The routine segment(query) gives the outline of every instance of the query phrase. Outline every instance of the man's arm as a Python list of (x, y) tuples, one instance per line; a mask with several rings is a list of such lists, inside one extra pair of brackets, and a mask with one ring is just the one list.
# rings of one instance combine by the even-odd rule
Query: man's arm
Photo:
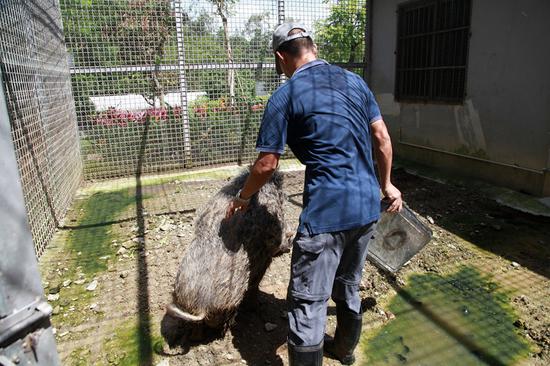
[(387, 210), (390, 212), (397, 212), (401, 210), (402, 206), (401, 192), (391, 183), (392, 150), (391, 140), (384, 121), (381, 119), (370, 124), (375, 157), (376, 158), (382, 192), (385, 198), (391, 202)]
[[(247, 200), (260, 190), (265, 183), (269, 180), (271, 176), (278, 166), (280, 155), (276, 153), (261, 152), (258, 156), (243, 187), (240, 192), (240, 198)], [(246, 210), (248, 204), (242, 201), (232, 200), (226, 212), (226, 219), (230, 218), (237, 210)]]

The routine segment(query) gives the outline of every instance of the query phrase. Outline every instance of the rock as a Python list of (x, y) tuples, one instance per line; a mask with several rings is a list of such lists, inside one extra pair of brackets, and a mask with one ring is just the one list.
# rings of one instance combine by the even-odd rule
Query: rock
[(128, 250), (124, 247), (120, 247), (116, 254), (118, 255), (122, 255), (126, 253), (127, 251)]
[(427, 218), (427, 219), (430, 224), (434, 224), (434, 219), (430, 216), (425, 217)]
[(69, 278), (67, 281), (66, 279), (63, 283), (63, 287), (68, 287), (72, 282)]
[(110, 255), (106, 255), (106, 256), (99, 257), (100, 260), (106, 260), (110, 258)]
[(128, 277), (128, 272), (126, 271), (122, 271), (124, 272), (121, 272), (119, 276), (121, 277), (119, 278), (123, 278), (123, 279)]
[(65, 331), (61, 333), (60, 332), (59, 337), (63, 337), (69, 334), (69, 331)]
[(520, 264), (516, 262), (511, 262), (511, 265), (515, 268), (521, 267), (520, 266)]
[(158, 228), (162, 231), (169, 231), (172, 227), (173, 226), (169, 223), (167, 223), (162, 225)]
[(60, 313), (61, 309), (62, 308), (58, 305), (54, 307), (52, 313), (54, 315), (58, 315)]
[(234, 360), (234, 356), (229, 353), (228, 352), (225, 356), (226, 359), (229, 360)]
[(519, 320), (517, 320), (512, 324), (517, 328), (524, 328), (524, 324), (521, 320), (517, 319)]
[[(135, 248), (138, 246), (138, 242), (139, 241), (135, 240), (139, 238), (134, 238), (134, 239), (126, 241), (121, 244), (121, 248), (123, 248), (127, 250)], [(142, 237), (141, 239), (143, 239)]]
[(98, 305), (97, 303), (92, 303), (89, 307), (90, 310), (94, 310), (97, 309)]
[(93, 280), (86, 288), (87, 291), (93, 291), (97, 288), (98, 284), (97, 280)]
[(50, 294), (47, 296), (47, 300), (50, 301), (55, 301), (59, 300), (60, 295), (58, 293), (56, 294)]
[(278, 325), (273, 323), (268, 322), (266, 323), (265, 323), (264, 327), (267, 332), (271, 332), (272, 331), (278, 327)]
[(48, 292), (50, 293), (48, 294), (55, 294), (59, 293), (61, 286), (60, 284), (54, 286), (49, 288)]
[(169, 360), (167, 359), (165, 359), (156, 364), (156, 366), (169, 366)]
[(74, 282), (75, 284), (80, 285), (84, 284), (86, 280), (85, 278), (81, 278), (83, 279), (75, 280)]

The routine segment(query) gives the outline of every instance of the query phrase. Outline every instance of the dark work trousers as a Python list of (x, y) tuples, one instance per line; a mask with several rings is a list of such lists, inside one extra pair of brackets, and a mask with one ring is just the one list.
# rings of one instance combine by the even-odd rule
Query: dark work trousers
[(298, 233), (294, 239), (291, 263), (291, 274), (287, 298), (289, 307), (288, 317), (289, 321), (289, 332), (288, 341), (292, 344), (298, 346), (314, 346), (323, 342), (327, 312), (327, 303), (330, 297), (341, 306), (345, 304), (349, 309), (357, 313), (361, 313), (361, 300), (359, 296), (359, 287), (366, 258), (368, 244), (373, 235), (376, 223), (376, 222), (351, 230), (313, 235)]

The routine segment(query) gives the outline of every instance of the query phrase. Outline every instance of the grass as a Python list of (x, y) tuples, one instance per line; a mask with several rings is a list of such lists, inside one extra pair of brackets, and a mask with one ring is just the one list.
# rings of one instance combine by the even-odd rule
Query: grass
[(128, 366), (132, 366), (146, 364), (150, 362), (153, 352), (157, 352), (162, 349), (164, 341), (159, 334), (148, 335), (143, 333), (137, 321), (129, 321), (115, 329), (112, 336), (106, 339), (102, 348), (102, 352), (105, 356), (107, 363), (111, 365)]
[(100, 258), (107, 256), (111, 256), (115, 254), (112, 242), (116, 236), (113, 231), (113, 225), (108, 223), (115, 221), (121, 213), (135, 205), (136, 201), (135, 195), (131, 194), (126, 190), (108, 192), (100, 192), (93, 194), (88, 198), (78, 204), (76, 208), (82, 215), (75, 226), (70, 230), (67, 240), (67, 246), (73, 253), (77, 254), (74, 265), (81, 266), (83, 274), (89, 275), (106, 270), (108, 261)]
[(462, 266), (456, 273), (445, 276), (434, 274), (414, 275), (410, 277), (408, 285), (396, 295), (389, 305), (389, 309), (397, 318), (374, 334), (368, 337), (363, 349), (369, 364), (395, 364), (486, 365), (509, 365), (527, 356), (530, 350), (530, 344), (518, 334), (514, 323), (517, 318), (509, 303), (508, 294), (500, 289), (498, 285), (472, 267)]

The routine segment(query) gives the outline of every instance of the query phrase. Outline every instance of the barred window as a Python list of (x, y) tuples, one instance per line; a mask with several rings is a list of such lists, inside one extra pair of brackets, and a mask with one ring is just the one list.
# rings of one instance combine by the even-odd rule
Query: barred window
[(452, 103), (462, 103), (465, 96), (466, 77), (470, 28), (471, 0), (423, 0), (404, 3), (398, 7), (398, 33), (396, 63), (396, 76), (395, 93), (397, 101), (438, 101)]

